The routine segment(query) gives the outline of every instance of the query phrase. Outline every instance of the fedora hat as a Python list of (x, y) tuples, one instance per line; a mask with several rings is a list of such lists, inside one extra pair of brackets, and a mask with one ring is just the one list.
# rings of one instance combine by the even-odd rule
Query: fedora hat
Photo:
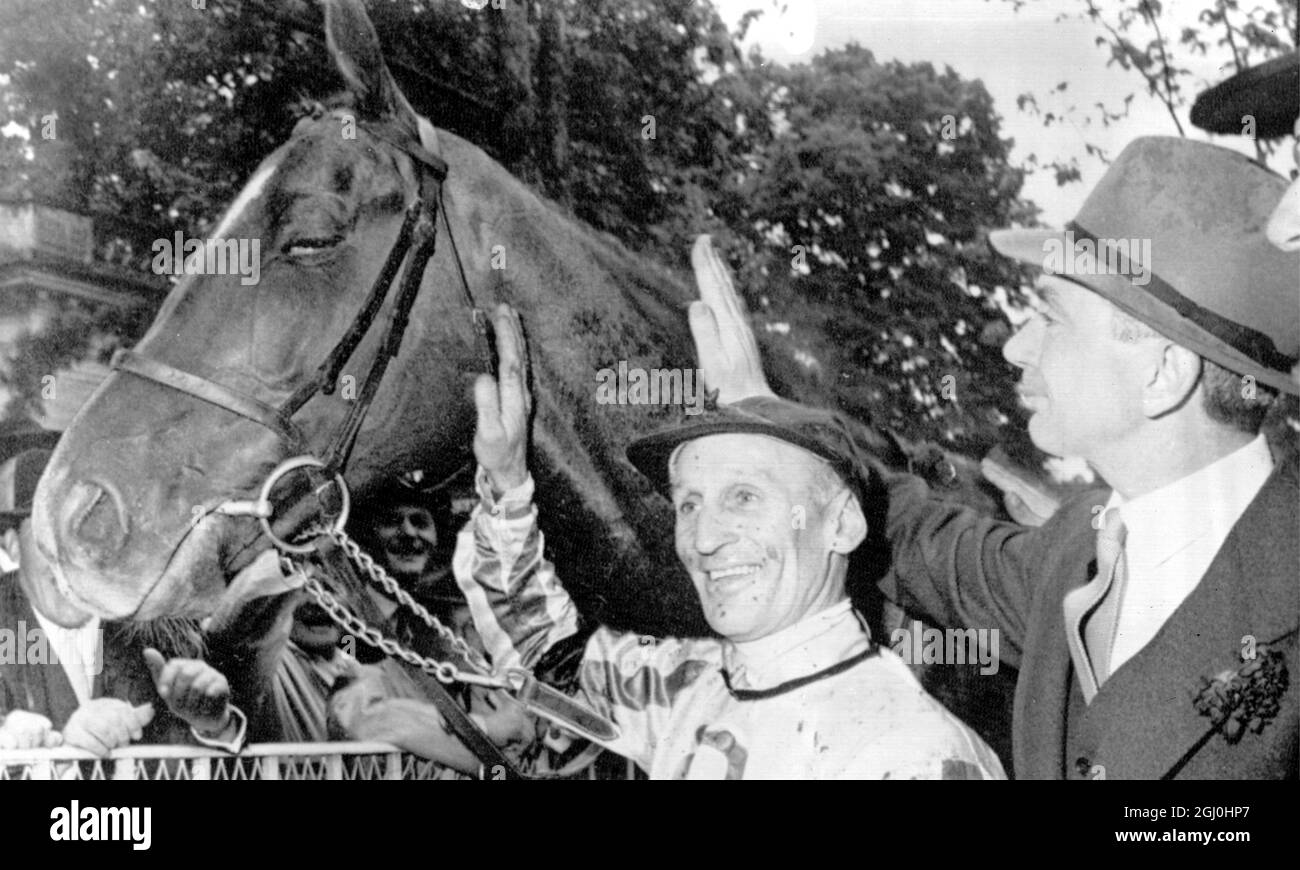
[(0, 464), (0, 528), (12, 526), (30, 515), (33, 500), (39, 480), (53, 452), (47, 449), (33, 448), (21, 452)]
[(1272, 139), (1291, 135), (1300, 112), (1300, 52), (1293, 51), (1241, 71), (1199, 95), (1193, 105), (1189, 119), (1198, 128), (1214, 133), (1239, 135), (1246, 132), (1245, 116), (1254, 118), (1254, 135), (1260, 139)]
[(36, 448), (52, 450), (56, 445), (62, 433), (41, 427), (26, 419), (0, 423), (0, 463), (25, 450)]
[(1300, 385), (1291, 374), (1300, 360), (1300, 252), (1283, 252), (1269, 243), (1264, 230), (1288, 183), (1281, 177), (1237, 152), (1209, 144), (1170, 137), (1141, 137), (1125, 148), (1089, 195), (1075, 219), (1062, 230), (1028, 229), (999, 230), (990, 234), (990, 244), (1003, 255), (1070, 277), (1172, 340), (1231, 371), (1290, 394), (1300, 395)]

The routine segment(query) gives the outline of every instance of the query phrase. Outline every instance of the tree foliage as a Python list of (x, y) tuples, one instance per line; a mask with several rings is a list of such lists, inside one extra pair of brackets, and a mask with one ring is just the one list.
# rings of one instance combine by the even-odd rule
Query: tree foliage
[[(519, 0), (475, 10), (458, 3), (405, 1), (368, 4), (394, 74), (419, 112), (475, 142), (576, 216), (634, 248), (680, 268), (696, 232), (712, 232), (731, 258), (763, 327), (777, 382), (802, 383), (813, 370), (828, 398), (901, 430), (977, 453), (1001, 438), (1015, 418), (1013, 376), (998, 354), (1007, 325), (996, 301), (1015, 300), (1018, 272), (986, 249), (984, 230), (1031, 217), (987, 91), (953, 71), (880, 62), (859, 46), (826, 53), (810, 65), (788, 68), (745, 54), (709, 4), (684, 0)], [(0, 127), (12, 121), (31, 132), (29, 143), (7, 138), (0, 153), (0, 190), (59, 201), (96, 217), (100, 257), (147, 269), (150, 243), (178, 231), (203, 236), (261, 158), (287, 137), (302, 110), (342, 87), (324, 49), (319, 8), (303, 0), (208, 0), (202, 9), (171, 0), (13, 0), (0, 13)], [(86, 351), (59, 329), (65, 351), (26, 344), (23, 352), (41, 361)], [(57, 115), (57, 139), (40, 139), (42, 118)]]
[(1019, 269), (987, 248), (986, 229), (1033, 220), (1035, 209), (1018, 199), (1023, 174), (1008, 161), (1009, 142), (998, 137), (999, 121), (984, 86), (925, 64), (878, 63), (869, 51), (854, 45), (822, 54), (809, 65), (749, 72), (755, 87), (763, 92), (765, 112), (777, 119), (752, 171), (738, 187), (736, 201), (745, 203), (744, 236), (763, 261), (763, 273), (746, 282), (763, 293), (771, 326), (788, 323), (796, 344), (804, 342), (803, 365), (822, 373), (827, 386), (852, 413), (872, 416), (911, 437), (928, 439), (977, 454), (999, 441), (1002, 425), (1017, 416), (1011, 371), (999, 351), (1009, 331), (995, 298), (1018, 299)]
[[(1225, 76), (1295, 49), (1300, 42), (1297, 26), (1297, 0), (1263, 0), (1243, 3), (1238, 0), (1203, 0), (1193, 19), (1186, 14), (1190, 4), (1167, 5), (1159, 0), (1072, 0), (1075, 10), (1059, 14), (1058, 19), (1088, 20), (1096, 29), (1095, 43), (1107, 67), (1115, 65), (1134, 74), (1135, 85), (1162, 103), (1171, 121), (1171, 133), (1188, 134), (1178, 112), (1191, 103), (1206, 84), (1197, 80), (1188, 65), (1195, 57), (1219, 57)], [(1040, 118), (1045, 126), (1067, 122), (1085, 130), (1095, 121), (1102, 129), (1127, 119), (1137, 91), (1131, 91), (1114, 102), (1081, 107), (1071, 102), (1067, 82), (1059, 82), (1043, 93), (1026, 92), (1017, 99), (1020, 108)], [(1080, 179), (1077, 161), (1057, 158), (1044, 162), (1062, 184)], [(1276, 143), (1254, 140), (1258, 160), (1266, 163), (1278, 150)], [(1093, 142), (1086, 145), (1088, 154), (1108, 162), (1109, 155)], [(1042, 0), (1004, 0), (1019, 8)]]

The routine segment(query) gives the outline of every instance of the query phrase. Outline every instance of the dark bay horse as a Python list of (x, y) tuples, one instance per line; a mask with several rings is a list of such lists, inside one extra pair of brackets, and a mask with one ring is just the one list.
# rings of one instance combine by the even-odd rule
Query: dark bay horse
[[(401, 228), (405, 207), (419, 196), (421, 168), (410, 154), (425, 148), (450, 166), (441, 198), (445, 216), (400, 348), (371, 404), (345, 472), (348, 485), (360, 494), (388, 472), (420, 467), (434, 479), (468, 463), (474, 420), (470, 384), (486, 363), (458, 271), (457, 252), (475, 305), (485, 310), (504, 300), (517, 307), (528, 330), (537, 405), (533, 462), (548, 539), (580, 602), (612, 622), (625, 623), (640, 614), (642, 631), (681, 630), (693, 620), (693, 599), (672, 558), (670, 521), (621, 453), (633, 435), (673, 420), (680, 407), (597, 404), (598, 371), (609, 368), (684, 369), (693, 364), (684, 310), (691, 296), (681, 281), (558, 213), (476, 147), (417, 118), (390, 75), (361, 3), (327, 3), (328, 44), (350, 90), (351, 106), (302, 119), (289, 140), (262, 163), (212, 235), (261, 243), (260, 281), (246, 286), (241, 275), (191, 274), (174, 288), (135, 354), (274, 408), (306, 381), (352, 323)], [(305, 445), (292, 445), (273, 427), (131, 371), (114, 371), (65, 434), (39, 487), (33, 518), (37, 540), (70, 598), (106, 618), (148, 621), (164, 616), (201, 616), (213, 611), (230, 577), (269, 544), (253, 518), (218, 512), (230, 500), (252, 499), (272, 468), (295, 451), (318, 452), (346, 413), (376, 352), (394, 294), (342, 373), (333, 396), (315, 395), (293, 418)]]
[[(102, 617), (146, 624), (206, 617), (222, 607), (229, 579), (271, 545), (255, 519), (223, 510), (255, 496), (274, 467), (293, 454), (320, 454), (350, 410), (377, 354), (398, 286), (341, 372), (332, 394), (315, 394), (292, 416), (293, 439), (273, 411), (307, 383), (353, 323), (429, 177), (424, 152), (447, 165), (435, 253), (425, 269), (401, 344), (368, 408), (346, 467), (347, 485), (361, 496), (391, 473), (419, 467), (434, 480), (472, 462), (473, 378), (490, 365), (471, 313), (506, 301), (519, 310), (528, 336), (535, 413), (531, 462), (549, 554), (583, 614), (611, 626), (658, 635), (706, 632), (697, 599), (672, 550), (672, 512), (631, 467), (622, 451), (633, 436), (674, 422), (686, 409), (672, 404), (610, 404), (597, 401), (604, 371), (694, 368), (686, 308), (695, 295), (684, 281), (559, 213), (473, 145), (418, 118), (392, 80), (361, 0), (328, 0), (325, 35), (351, 96), (347, 107), (302, 118), (288, 141), (263, 160), (212, 236), (260, 243), (260, 281), (245, 284), (241, 274), (186, 274), (134, 351), (162, 375), (117, 370), (99, 388), (63, 436), (38, 489), (32, 514), (36, 541), (69, 599)], [(971, 719), (997, 747), (1005, 750), (1005, 723), (995, 709), (1009, 705), (1009, 683), (990, 701), (958, 674), (956, 692), (929, 682), (959, 714)], [(872, 530), (859, 573), (869, 580), (888, 567), (882, 500), (867, 507)], [(780, 391), (811, 401), (834, 401), (827, 386), (789, 384)], [(961, 476), (968, 502), (977, 473), (968, 463)]]
[[(332, 395), (314, 394), (292, 418), (302, 443), (286, 437), (284, 421), (264, 419), (308, 382), (357, 317), (428, 177), (424, 152), (450, 167), (442, 187), (436, 252), (428, 262), (401, 345), (369, 407), (345, 470), (348, 486), (360, 496), (389, 474), (419, 467), (435, 480), (472, 462), (473, 378), (490, 364), (471, 312), (507, 301), (518, 309), (528, 335), (535, 406), (531, 462), (548, 553), (583, 614), (601, 622), (650, 634), (694, 634), (707, 631), (693, 590), (673, 553), (672, 514), (625, 459), (624, 447), (638, 434), (672, 423), (686, 411), (681, 405), (601, 404), (602, 372), (694, 369), (686, 309), (695, 293), (678, 277), (559, 213), (476, 147), (416, 117), (382, 60), (379, 41), (359, 0), (331, 0), (326, 5), (327, 42), (349, 90), (350, 105), (302, 119), (288, 141), (264, 160), (214, 232), (214, 237), (260, 242), (260, 282), (245, 285), (242, 274), (189, 274), (176, 286), (134, 353), (162, 374), (116, 371), (99, 388), (64, 435), (38, 488), (33, 515), (36, 542), (68, 598), (104, 618), (146, 623), (207, 616), (220, 608), (231, 577), (271, 545), (256, 519), (223, 511), (232, 502), (253, 500), (274, 467), (296, 453), (320, 454), (357, 400), (399, 289), (393, 288), (376, 322), (342, 370)], [(860, 572), (868, 581), (887, 567), (882, 501), (867, 506), (873, 531)], [(962, 715), (999, 706), (960, 690), (941, 694)], [(809, 401), (834, 401), (828, 388), (784, 383), (781, 391)], [(976, 472), (968, 463), (962, 475), (968, 502)], [(1006, 741), (982, 728), (996, 747)]]

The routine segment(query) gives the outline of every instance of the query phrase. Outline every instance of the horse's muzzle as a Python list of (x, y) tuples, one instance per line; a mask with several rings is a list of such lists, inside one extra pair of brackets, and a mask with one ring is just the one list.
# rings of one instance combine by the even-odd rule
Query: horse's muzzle
[(129, 516), (124, 507), (120, 493), (110, 484), (105, 482), (77, 480), (68, 487), (66, 499), (60, 507), (58, 521), (65, 534), (66, 543), (77, 550), (82, 559), (93, 565), (102, 564), (114, 558), (124, 545), (130, 534)]

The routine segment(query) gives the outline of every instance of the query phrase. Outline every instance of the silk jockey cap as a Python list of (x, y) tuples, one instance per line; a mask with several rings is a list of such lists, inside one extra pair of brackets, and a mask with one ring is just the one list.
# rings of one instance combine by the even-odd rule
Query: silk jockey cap
[(1053, 252), (1065, 251), (1064, 276), (1087, 287), (1173, 341), (1235, 373), (1295, 396), (1300, 393), (1300, 251), (1283, 252), (1269, 243), (1265, 232), (1271, 214), (1287, 188), (1285, 179), (1237, 152), (1209, 144), (1171, 137), (1141, 137), (1126, 147), (1089, 195), (1075, 219), (1062, 230), (1030, 229), (999, 230), (990, 234), (990, 244), (1002, 254), (1049, 271), (1060, 271)]
[(666, 494), (670, 491), (669, 461), (676, 448), (689, 441), (716, 434), (746, 434), (763, 435), (795, 445), (827, 461), (864, 504), (869, 482), (870, 466), (859, 453), (848, 426), (837, 412), (800, 404), (774, 396), (752, 396), (724, 405), (706, 406), (704, 412), (688, 419), (684, 424), (647, 435), (631, 443), (626, 451), (630, 461), (658, 490)]

